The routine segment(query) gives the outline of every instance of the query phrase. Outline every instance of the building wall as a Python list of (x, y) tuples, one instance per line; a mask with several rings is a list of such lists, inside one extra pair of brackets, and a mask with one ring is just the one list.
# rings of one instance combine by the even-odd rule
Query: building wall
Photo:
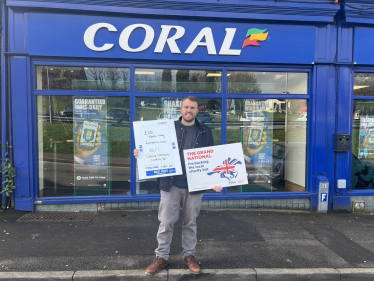
[[(59, 65), (68, 65), (72, 62), (83, 63), (112, 64), (120, 59), (122, 64), (143, 63), (152, 66), (168, 61), (169, 67), (185, 66), (231, 67), (235, 69), (255, 69), (261, 71), (307, 71), (309, 75), (307, 143), (302, 149), (308, 152), (300, 155), (300, 150), (294, 149), (284, 158), (290, 163), (285, 175), (287, 189), (295, 192), (265, 194), (261, 193), (223, 194), (218, 197), (206, 193), (204, 203), (207, 207), (218, 206), (224, 208), (238, 207), (305, 209), (316, 210), (318, 201), (317, 176), (324, 176), (330, 181), (329, 210), (334, 209), (331, 202), (335, 199), (347, 198), (344, 208), (351, 209), (349, 197), (360, 196), (372, 196), (372, 190), (349, 191), (352, 157), (349, 152), (334, 152), (334, 133), (352, 133), (353, 95), (353, 71), (372, 71), (370, 57), (365, 62), (365, 56), (359, 57), (358, 48), (353, 48), (355, 42), (353, 16), (346, 17), (352, 22), (345, 22), (338, 11), (340, 6), (318, 1), (307, 3), (259, 3), (255, 1), (232, 2), (207, 0), (200, 3), (182, 1), (185, 9), (174, 9), (168, 1), (158, 1), (143, 9), (142, 1), (118, 1), (118, 7), (106, 6), (106, 1), (102, 1), (98, 6), (79, 5), (54, 1), (43, 3), (28, 1), (8, 1), (8, 58), (11, 70), (8, 75), (10, 83), (8, 92), (2, 91), (2, 95), (8, 95), (12, 103), (11, 133), (14, 147), (14, 161), (18, 172), (15, 195), (16, 208), (26, 210), (38, 210), (63, 208), (94, 209), (127, 208), (134, 206), (155, 207), (159, 197), (144, 198), (144, 202), (123, 202), (142, 199), (123, 196), (102, 199), (94, 196), (82, 198), (43, 198), (38, 191), (39, 176), (37, 158), (37, 128), (35, 123), (36, 107), (35, 99), (37, 95), (47, 95), (33, 88), (36, 77), (40, 78), (34, 68), (36, 64)], [(165, 23), (174, 24), (176, 18), (179, 25), (185, 21), (198, 30), (207, 25), (211, 25), (217, 42), (224, 41), (224, 33), (217, 35), (215, 28), (235, 27), (246, 29), (245, 25), (254, 22), (261, 28), (272, 27), (271, 40), (277, 40), (277, 34), (284, 34), (277, 48), (263, 44), (245, 59), (230, 56), (218, 59), (219, 55), (209, 55), (200, 52), (199, 56), (166, 54), (161, 60), (159, 55), (152, 52), (155, 44), (145, 53), (125, 53), (117, 44), (122, 28), (128, 24), (135, 23), (138, 19), (154, 27)], [(119, 30), (111, 33), (108, 41), (102, 43), (114, 42), (115, 47), (107, 52), (88, 52), (85, 44), (74, 45), (75, 39), (82, 41), (82, 36), (76, 35), (75, 30), (82, 28), (68, 23), (74, 20), (91, 24), (108, 21)], [(129, 158), (131, 173), (131, 194), (136, 196), (136, 171), (133, 158)], [(135, 95), (129, 94), (132, 115), (131, 120), (136, 120), (135, 107)], [(222, 122), (228, 120), (225, 112), (230, 110), (231, 103), (222, 103)], [(337, 190), (337, 179), (347, 179), (347, 189)], [(179, 48), (187, 46), (194, 39), (192, 35), (187, 34)], [(238, 99), (243, 97), (222, 92), (222, 100)], [(159, 15), (161, 6), (169, 17), (162, 19)], [(293, 167), (299, 169), (302, 164), (307, 169), (293, 174)], [(94, 17), (90, 11), (97, 9), (104, 12)], [(31, 12), (24, 11), (24, 7), (35, 7)], [(243, 98), (262, 98), (265, 96), (247, 96)], [(227, 136), (222, 136), (222, 143), (228, 142)], [(306, 42), (305, 46), (300, 50), (296, 47)], [(362, 58), (355, 67), (355, 58)], [(293, 142), (292, 135), (286, 141)], [(135, 143), (131, 138), (131, 150)], [(217, 53), (221, 47), (216, 43)], [(70, 14), (66, 8), (76, 12)], [(67, 23), (58, 25), (59, 20)], [(274, 95), (268, 98), (281, 98)], [(303, 186), (307, 189), (300, 193)], [(147, 19), (141, 16), (147, 13)], [(228, 132), (226, 127), (222, 132)], [(71, 207), (56, 207), (60, 205)]]

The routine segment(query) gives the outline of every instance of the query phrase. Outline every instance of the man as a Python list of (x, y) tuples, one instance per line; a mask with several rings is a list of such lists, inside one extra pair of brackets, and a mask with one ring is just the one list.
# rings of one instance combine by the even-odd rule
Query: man
[[(180, 111), (182, 116), (175, 122), (175, 126), (183, 172), (183, 175), (160, 178), (161, 197), (158, 218), (160, 222), (158, 233), (157, 232), (158, 248), (155, 250), (156, 256), (155, 260), (144, 270), (146, 275), (154, 274), (167, 265), (168, 261), (173, 232), (174, 223), (179, 219), (180, 208), (183, 222), (182, 227), (182, 243), (184, 260), (191, 271), (195, 274), (200, 274), (200, 267), (195, 258), (195, 247), (197, 243), (197, 229), (196, 220), (200, 211), (203, 191), (189, 193), (184, 162), (183, 151), (185, 149), (205, 147), (214, 145), (213, 136), (211, 130), (205, 125), (200, 123), (196, 118), (198, 111), (198, 104), (197, 99), (193, 96), (187, 96), (183, 101)], [(217, 193), (223, 190), (221, 186), (217, 186), (213, 188)], [(135, 149), (133, 154), (137, 159), (139, 151)]]

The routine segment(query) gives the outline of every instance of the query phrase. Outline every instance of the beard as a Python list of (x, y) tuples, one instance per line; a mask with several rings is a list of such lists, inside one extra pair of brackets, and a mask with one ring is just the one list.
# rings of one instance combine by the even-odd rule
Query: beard
[(190, 123), (191, 123), (195, 121), (195, 117), (190, 118), (192, 119), (187, 119), (185, 116), (182, 116), (182, 118), (185, 122)]

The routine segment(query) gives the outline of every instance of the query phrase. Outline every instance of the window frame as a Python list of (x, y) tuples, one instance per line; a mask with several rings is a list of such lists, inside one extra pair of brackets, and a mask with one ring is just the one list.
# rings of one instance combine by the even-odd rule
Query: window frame
[[(359, 100), (370, 100), (374, 102), (374, 95), (372, 96), (355, 96), (354, 93), (354, 82), (355, 74), (358, 73), (369, 73), (374, 75), (374, 68), (369, 68), (357, 67), (353, 69), (351, 80), (351, 84), (352, 86), (350, 90), (350, 97), (351, 95), (350, 101), (351, 101), (349, 118), (350, 118), (349, 122), (351, 122), (350, 125), (349, 132), (352, 137), (353, 137), (353, 123), (354, 111), (353, 113), (354, 105), (354, 101)], [(352, 190), (350, 187), (348, 190), (348, 195), (351, 196), (362, 196), (369, 195), (373, 196), (374, 194), (374, 187), (373, 185), (373, 189), (369, 190)], [(347, 178), (347, 182), (348, 182), (347, 186), (351, 187), (352, 179), (352, 156), (353, 151), (351, 151), (352, 153), (349, 154), (348, 159), (348, 163), (350, 172)]]
[[(126, 96), (130, 97), (130, 152), (135, 148), (135, 144), (132, 123), (136, 120), (135, 103), (135, 98), (143, 96), (156, 97), (177, 97), (182, 98), (188, 95), (193, 95), (198, 98), (216, 98), (222, 100), (222, 112), (227, 112), (227, 99), (237, 98), (238, 99), (305, 99), (308, 103), (308, 116), (311, 116), (314, 100), (311, 94), (314, 90), (313, 77), (313, 66), (266, 65), (251, 65), (246, 67), (240, 64), (234, 64), (227, 66), (229, 63), (213, 64), (208, 62), (204, 64), (191, 62), (187, 62), (172, 64), (168, 63), (162, 64), (158, 62), (149, 62), (139, 63), (139, 61), (128, 61), (121, 63), (111, 60), (66, 60), (35, 58), (30, 63), (31, 92), (32, 136), (32, 154), (35, 167), (38, 167), (37, 163), (38, 159), (37, 134), (36, 105), (36, 96), (41, 95), (72, 95), (91, 96), (95, 95), (108, 96)], [(86, 90), (36, 90), (36, 65), (50, 66), (93, 67), (105, 67), (130, 68), (130, 91)], [(218, 93), (160, 92), (145, 92), (135, 91), (135, 68), (159, 68), (203, 70), (221, 71), (222, 75), (222, 92)], [(250, 93), (246, 94), (238, 93), (227, 93), (227, 71), (289, 72), (308, 73), (308, 94), (290, 94), (286, 93), (278, 94), (260, 94)], [(312, 157), (307, 157), (311, 154), (312, 140), (310, 134), (312, 127), (311, 118), (308, 118), (307, 134), (306, 165), (306, 190), (302, 192), (256, 193), (228, 193), (226, 188), (220, 193), (215, 194), (211, 193), (205, 195), (203, 199), (244, 199), (250, 197), (251, 199), (288, 198), (310, 198), (312, 190), (311, 161)], [(160, 194), (142, 195), (136, 195), (136, 183), (132, 179), (136, 179), (135, 159), (132, 155), (130, 161), (131, 169), (130, 176), (131, 180), (130, 189), (132, 194), (128, 195), (57, 197), (37, 197), (38, 192), (34, 193), (36, 198), (52, 204), (57, 204), (71, 199), (76, 203), (108, 202), (141, 201), (157, 201)], [(226, 114), (222, 114), (221, 125), (221, 144), (227, 143), (227, 118)], [(33, 187), (38, 190), (38, 175), (33, 178)]]

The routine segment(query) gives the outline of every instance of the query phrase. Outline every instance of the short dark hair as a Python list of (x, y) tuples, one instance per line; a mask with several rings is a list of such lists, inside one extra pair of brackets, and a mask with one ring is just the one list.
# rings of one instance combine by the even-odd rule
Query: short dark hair
[(183, 105), (184, 100), (189, 99), (189, 100), (197, 103), (198, 106), (198, 101), (196, 97), (191, 95), (190, 95), (186, 97), (185, 97), (182, 102)]

